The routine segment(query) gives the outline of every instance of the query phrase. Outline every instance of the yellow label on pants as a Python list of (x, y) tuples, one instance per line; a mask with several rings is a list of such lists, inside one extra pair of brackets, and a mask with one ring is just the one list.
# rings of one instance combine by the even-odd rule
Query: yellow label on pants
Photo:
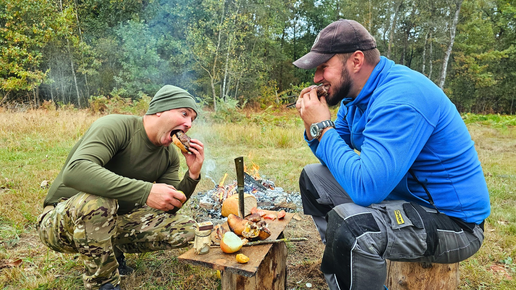
[(403, 224), (405, 223), (401, 213), (400, 210), (395, 210), (394, 212), (398, 225)]

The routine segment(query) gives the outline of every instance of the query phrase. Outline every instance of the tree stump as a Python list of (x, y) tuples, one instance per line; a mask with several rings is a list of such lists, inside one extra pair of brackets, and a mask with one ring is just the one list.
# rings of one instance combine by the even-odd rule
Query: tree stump
[(459, 263), (449, 264), (435, 264), (416, 262), (397, 262), (387, 260), (387, 278), (385, 284), (389, 290), (454, 290), (458, 288), (459, 282)]
[(255, 276), (248, 277), (227, 271), (222, 272), (221, 285), (221, 289), (240, 290), (282, 290), (286, 289), (287, 279), (286, 271), (287, 269), (286, 265), (287, 249), (285, 243), (275, 243), (272, 247), (261, 263)]

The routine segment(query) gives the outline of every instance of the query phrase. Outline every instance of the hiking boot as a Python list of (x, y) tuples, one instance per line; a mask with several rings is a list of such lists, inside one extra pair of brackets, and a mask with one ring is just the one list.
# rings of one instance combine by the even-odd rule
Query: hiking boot
[(127, 276), (134, 272), (134, 269), (126, 265), (125, 257), (122, 253), (122, 255), (116, 258), (119, 265), (118, 267), (119, 273), (120, 276), (122, 277)]
[(113, 286), (111, 283), (107, 283), (103, 285), (98, 289), (101, 290), (121, 290), (120, 285)]

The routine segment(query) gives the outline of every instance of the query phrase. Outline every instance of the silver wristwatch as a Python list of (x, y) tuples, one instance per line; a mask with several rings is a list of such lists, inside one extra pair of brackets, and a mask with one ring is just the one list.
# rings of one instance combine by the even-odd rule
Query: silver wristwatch
[(320, 122), (311, 124), (310, 129), (310, 134), (315, 140), (315, 138), (319, 138), (321, 135), (323, 130), (328, 127), (335, 127), (335, 125), (333, 121), (329, 120), (327, 120)]

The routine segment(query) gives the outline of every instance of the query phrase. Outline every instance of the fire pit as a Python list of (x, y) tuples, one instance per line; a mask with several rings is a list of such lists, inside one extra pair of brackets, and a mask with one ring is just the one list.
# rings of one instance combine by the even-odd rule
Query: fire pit
[[(293, 213), (302, 208), (301, 198), (299, 193), (291, 193), (284, 191), (281, 187), (277, 187), (272, 180), (265, 179), (261, 179), (257, 173), (255, 177), (244, 171), (244, 193), (252, 195), (256, 198), (259, 209), (278, 211), (282, 210)], [(212, 189), (205, 192), (199, 192), (191, 197), (190, 207), (196, 211), (196, 218), (197, 222), (210, 221), (217, 225), (225, 222), (226, 218), (221, 215), (221, 207), (225, 199), (237, 193), (237, 180), (224, 185), (227, 175), (226, 173), (221, 181)]]

